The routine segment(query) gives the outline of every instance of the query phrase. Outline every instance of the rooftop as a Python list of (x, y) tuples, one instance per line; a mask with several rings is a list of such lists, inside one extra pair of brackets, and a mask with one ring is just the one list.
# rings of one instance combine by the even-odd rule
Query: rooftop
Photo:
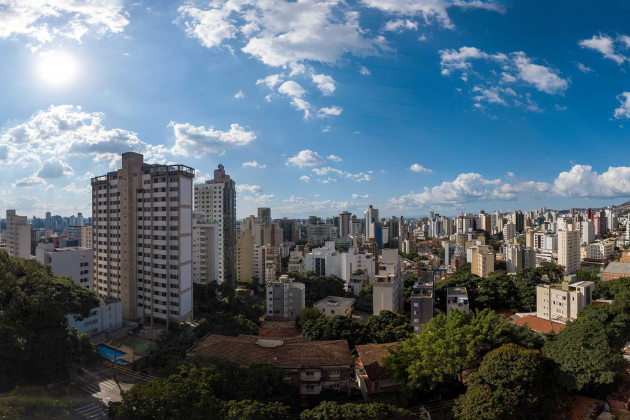
[(329, 296), (315, 303), (313, 306), (319, 308), (347, 308), (355, 303), (356, 299), (352, 298), (339, 297), (335, 296)]
[(532, 330), (541, 333), (548, 333), (552, 331), (557, 333), (561, 331), (566, 328), (566, 324), (551, 321), (536, 317), (537, 316), (528, 315), (512, 321), (515, 324), (528, 327)]
[(604, 269), (603, 273), (610, 273), (630, 275), (630, 263), (622, 262), (612, 262)]
[(371, 382), (391, 379), (394, 375), (384, 365), (383, 360), (390, 355), (388, 349), (394, 350), (396, 345), (400, 342), (394, 342), (392, 343), (357, 345), (356, 348), (358, 358), (357, 365), (361, 364)]
[(253, 364), (271, 364), (280, 368), (300, 368), (304, 366), (326, 366), (353, 365), (353, 360), (346, 340), (326, 341), (309, 341), (302, 337), (277, 339), (254, 336), (241, 335), (234, 337), (210, 334), (199, 341), (187, 351), (187, 356), (201, 355), (219, 358), (240, 366), (249, 366)]
[(465, 287), (457, 287), (453, 288), (448, 288), (447, 290), (447, 294), (450, 295), (467, 295), (467, 291)]

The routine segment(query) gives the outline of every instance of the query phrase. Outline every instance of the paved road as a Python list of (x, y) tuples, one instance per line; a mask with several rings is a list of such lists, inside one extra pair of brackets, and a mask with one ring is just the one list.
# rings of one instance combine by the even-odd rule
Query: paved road
[(132, 382), (127, 382), (124, 377), (120, 379), (120, 374), (117, 381), (113, 380), (111, 376), (107, 375), (102, 372), (96, 372), (92, 374), (88, 372), (88, 374), (75, 376), (74, 382), (70, 389), (73, 405), (73, 410), (70, 416), (70, 420), (98, 420), (107, 418), (107, 410), (104, 406), (111, 401), (117, 402), (121, 400), (120, 392), (131, 388), (135, 384)]

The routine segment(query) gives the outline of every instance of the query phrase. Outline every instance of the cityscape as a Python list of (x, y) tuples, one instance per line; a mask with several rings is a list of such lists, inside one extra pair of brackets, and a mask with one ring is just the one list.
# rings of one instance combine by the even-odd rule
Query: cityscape
[(170, 2), (117, 0), (0, 0), (0, 340), (0, 420), (188, 419), (253, 420), (271, 419), (402, 420), (630, 419), (630, 168), (627, 163), (630, 98), (628, 83), (630, 4), (529, 0), (359, 0), (351, 3), (332, 0), (174, 0)]

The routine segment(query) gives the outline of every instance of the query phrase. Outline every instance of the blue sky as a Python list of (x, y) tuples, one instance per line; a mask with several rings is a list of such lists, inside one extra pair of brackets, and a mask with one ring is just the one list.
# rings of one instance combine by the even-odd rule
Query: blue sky
[(559, 1), (461, 2), (439, 0), (285, 1), (281, 0), (179, 1), (114, 1), (6, 0), (0, 18), (0, 208), (15, 207), (22, 214), (42, 216), (47, 210), (57, 214), (89, 213), (89, 177), (117, 168), (119, 153), (134, 149), (156, 163), (178, 162), (197, 168), (199, 180), (209, 176), (220, 162), (240, 186), (237, 204), (238, 218), (252, 214), (259, 205), (272, 207), (274, 217), (338, 214), (343, 209), (359, 214), (371, 203), (385, 215), (425, 216), (432, 209), (449, 216), (464, 211), (583, 207), (622, 203), (630, 197), (630, 168), (627, 163), (630, 108), (630, 30), (627, 25), (630, 9), (628, 2)]

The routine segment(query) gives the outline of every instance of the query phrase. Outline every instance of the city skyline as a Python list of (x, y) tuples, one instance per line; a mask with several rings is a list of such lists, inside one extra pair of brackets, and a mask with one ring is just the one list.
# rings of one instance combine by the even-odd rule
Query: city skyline
[(221, 163), (237, 185), (237, 218), (255, 215), (258, 207), (271, 207), (273, 217), (334, 216), (346, 210), (360, 216), (371, 203), (383, 215), (426, 216), (431, 210), (450, 217), (463, 212), (528, 210), (539, 208), (602, 207), (621, 204), (630, 198), (630, 167), (624, 166), (628, 147), (626, 127), (630, 112), (630, 87), (626, 84), (630, 41), (624, 18), (630, 6), (614, 1), (603, 10), (562, 0), (550, 6), (542, 2), (380, 2), (366, 0), (352, 3), (324, 2), (217, 3), (180, 1), (146, 4), (128, 1), (112, 2), (75, 9), (55, 3), (46, 10), (41, 2), (9, 1), (7, 14), (0, 17), (0, 87), (5, 98), (0, 107), (4, 119), (0, 125), (0, 208), (14, 208), (24, 215), (90, 213), (90, 177), (118, 169), (123, 151), (142, 152), (148, 162), (185, 164), (197, 170), (195, 182), (207, 180)]

